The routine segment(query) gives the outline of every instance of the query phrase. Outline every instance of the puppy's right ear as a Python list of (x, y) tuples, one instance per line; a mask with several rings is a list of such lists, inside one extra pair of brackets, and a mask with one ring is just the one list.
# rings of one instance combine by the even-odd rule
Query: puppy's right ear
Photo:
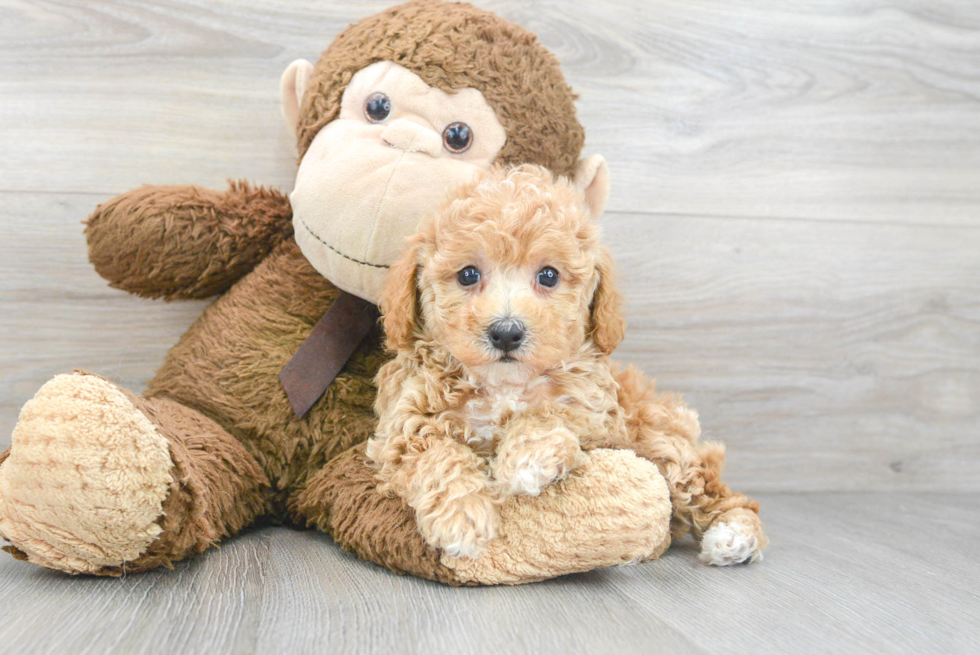
[(389, 269), (381, 295), (380, 304), (383, 317), (383, 324), (386, 334), (386, 347), (393, 352), (407, 347), (412, 343), (415, 328), (419, 320), (418, 309), (418, 286), (419, 260), (422, 249), (422, 241), (417, 237), (413, 237), (409, 247), (400, 259)]
[(591, 308), (591, 335), (597, 347), (606, 355), (610, 355), (622, 341), (625, 335), (625, 319), (623, 315), (623, 298), (614, 281), (614, 266), (610, 255), (606, 247), (601, 247), (596, 262), (597, 283)]

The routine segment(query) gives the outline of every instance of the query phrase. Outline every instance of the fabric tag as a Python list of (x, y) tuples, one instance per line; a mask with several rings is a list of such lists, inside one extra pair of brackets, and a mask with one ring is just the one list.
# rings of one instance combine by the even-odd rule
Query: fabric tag
[(317, 323), (294, 355), (282, 370), (279, 376), (295, 415), (302, 419), (325, 392), (361, 342), (370, 332), (380, 315), (375, 305), (354, 295), (341, 291), (336, 300)]

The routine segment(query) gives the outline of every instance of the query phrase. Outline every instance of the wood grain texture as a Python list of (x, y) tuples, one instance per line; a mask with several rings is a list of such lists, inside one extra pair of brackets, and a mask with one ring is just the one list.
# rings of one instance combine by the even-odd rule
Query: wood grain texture
[[(608, 0), (569, 4), (563, 0), (482, 0), (478, 3), (528, 27), (559, 55), (570, 82), (581, 92), (580, 113), (588, 132), (588, 151), (604, 153), (612, 164), (614, 192), (609, 208), (624, 211), (975, 225), (980, 194), (980, 5), (968, 0), (841, 0), (785, 3), (778, 0)], [(144, 182), (221, 184), (227, 176), (242, 176), (290, 187), (294, 149), (277, 109), (278, 76), (292, 58), (314, 58), (344, 25), (390, 4), (387, 0), (334, 3), (250, 0), (246, 2), (189, 1), (56, 3), (3, 0), (4, 21), (0, 28), (2, 189), (117, 193)]]
[(615, 357), (635, 364), (658, 378), (662, 388), (680, 390), (701, 415), (704, 437), (729, 444), (727, 479), (737, 488), (766, 491), (923, 489), (980, 490), (980, 230), (972, 228), (610, 214), (605, 217), (605, 228), (620, 268), (629, 305), (628, 338)]
[[(701, 412), (706, 436), (729, 443), (729, 480), (746, 491), (874, 489), (980, 490), (980, 177), (980, 5), (964, 0), (864, 0), (826, 2), (623, 0), (568, 4), (557, 0), (477, 2), (537, 32), (558, 57), (581, 98), (578, 107), (589, 134), (587, 152), (603, 152), (612, 164), (614, 187), (605, 227), (624, 275), (631, 328), (618, 357), (639, 364), (668, 388), (680, 389)], [(51, 375), (78, 367), (94, 370), (138, 391), (206, 303), (159, 303), (138, 300), (107, 288), (87, 264), (80, 222), (99, 202), (142, 183), (195, 183), (216, 187), (236, 176), (289, 189), (295, 170), (293, 143), (278, 114), (278, 75), (290, 60), (314, 57), (344, 25), (389, 4), (386, 0), (353, 3), (161, 1), (38, 2), (0, 0), (0, 374), (0, 447), (8, 442), (18, 409)]]
[(977, 226), (980, 185), (980, 4), (963, 0), (808, 0), (789, 3), (778, 0), (656, 0), (632, 3), (578, 2), (571, 11), (563, 0), (525, 3), (515, 0), (505, 5), (511, 18), (528, 26), (557, 52), (582, 98), (580, 108), (589, 150), (606, 154), (612, 163), (613, 196), (610, 209), (679, 214), (972, 225)]
[(63, 194), (24, 192), (0, 193), (0, 224), (5, 232), (0, 242), (0, 428), (0, 447), (7, 445), (21, 405), (33, 396), (41, 384), (55, 375), (79, 368), (102, 374), (138, 392), (162, 362), (167, 351), (207, 305), (206, 301), (167, 303), (139, 299), (108, 287), (88, 263), (81, 221), (98, 204), (111, 196), (91, 194)]
[(351, 557), (322, 534), (271, 528), (249, 533), (175, 569), (115, 579), (73, 578), (0, 557), (0, 642), (5, 653), (195, 653), (470, 653), (651, 652), (732, 653), (843, 652), (920, 653), (976, 652), (980, 647), (977, 545), (980, 534), (980, 495), (813, 494), (763, 496), (764, 516), (774, 545), (758, 565), (721, 569), (699, 565), (691, 545), (675, 547), (660, 561), (578, 575), (519, 588), (451, 588), (394, 574)]

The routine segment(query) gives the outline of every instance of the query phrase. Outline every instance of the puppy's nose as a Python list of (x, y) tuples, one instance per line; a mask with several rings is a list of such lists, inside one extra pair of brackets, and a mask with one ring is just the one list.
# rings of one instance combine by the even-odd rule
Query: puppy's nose
[(510, 352), (519, 348), (523, 341), (525, 336), (525, 330), (523, 325), (519, 321), (512, 319), (503, 319), (495, 322), (491, 325), (488, 331), (488, 336), (493, 347), (506, 353)]

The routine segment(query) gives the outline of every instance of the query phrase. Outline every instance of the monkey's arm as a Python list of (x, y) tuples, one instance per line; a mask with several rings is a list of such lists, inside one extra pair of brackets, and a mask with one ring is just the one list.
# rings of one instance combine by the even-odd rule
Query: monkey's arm
[(292, 234), (292, 213), (288, 197), (280, 192), (239, 181), (231, 183), (229, 189), (223, 192), (189, 186), (145, 186), (123, 194), (99, 206), (88, 219), (85, 231), (91, 261), (99, 274), (113, 286), (144, 297), (175, 299), (205, 298), (223, 292), (261, 261), (273, 247)]

